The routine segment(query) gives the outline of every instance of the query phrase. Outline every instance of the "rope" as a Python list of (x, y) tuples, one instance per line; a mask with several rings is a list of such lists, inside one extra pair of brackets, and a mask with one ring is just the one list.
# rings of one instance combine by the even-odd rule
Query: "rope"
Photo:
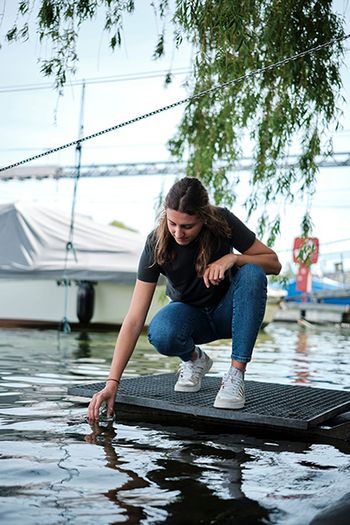
[(61, 330), (65, 333), (70, 333), (71, 329), (70, 324), (68, 318), (68, 300), (70, 281), (67, 275), (68, 261), (69, 253), (72, 252), (75, 260), (77, 263), (77, 257), (73, 241), (74, 229), (75, 211), (75, 207), (77, 192), (77, 187), (78, 181), (80, 177), (81, 157), (81, 146), (79, 142), (76, 147), (76, 153), (78, 161), (77, 166), (77, 173), (75, 178), (72, 204), (71, 219), (68, 240), (66, 244), (64, 267), (62, 280), (64, 287), (64, 313), (61, 325)]
[(65, 333), (71, 333), (71, 327), (68, 318), (68, 295), (70, 283), (67, 277), (68, 257), (70, 252), (72, 252), (74, 256), (75, 262), (78, 262), (77, 256), (73, 240), (74, 236), (75, 214), (75, 208), (77, 196), (77, 190), (81, 172), (81, 164), (82, 150), (80, 138), (81, 138), (83, 131), (83, 117), (85, 97), (85, 83), (83, 83), (82, 88), (81, 106), (79, 130), (78, 134), (79, 138), (76, 142), (76, 174), (74, 184), (71, 212), (71, 218), (68, 239), (66, 244), (65, 259), (63, 274), (64, 294), (64, 313), (61, 325), (61, 330)]
[(6, 166), (0, 168), (0, 172), (17, 167), (51, 154), (73, 146), (77, 146), (78, 144), (98, 137), (126, 126), (140, 121), (197, 99), (205, 95), (213, 93), (220, 89), (223, 89), (230, 85), (240, 82), (244, 80), (271, 70), (303, 57), (309, 54), (317, 52), (337, 42), (340, 42), (349, 38), (350, 34), (348, 34), (291, 56), (264, 67), (218, 85), (173, 103), (144, 114), (133, 118), (100, 131), (91, 134), (41, 153)]

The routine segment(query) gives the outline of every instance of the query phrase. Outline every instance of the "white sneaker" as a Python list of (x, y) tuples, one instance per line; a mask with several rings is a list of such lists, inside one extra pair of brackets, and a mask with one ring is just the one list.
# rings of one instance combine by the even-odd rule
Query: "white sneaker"
[(194, 361), (184, 361), (180, 364), (179, 369), (179, 376), (174, 389), (175, 391), (186, 392), (196, 392), (200, 390), (201, 386), (201, 381), (205, 374), (209, 371), (213, 364), (213, 362), (209, 356), (205, 352), (201, 351), (201, 357), (199, 357)]
[(220, 389), (216, 397), (213, 405), (215, 408), (238, 409), (243, 408), (245, 404), (245, 397), (244, 374), (239, 370), (233, 367), (232, 366), (223, 378)]

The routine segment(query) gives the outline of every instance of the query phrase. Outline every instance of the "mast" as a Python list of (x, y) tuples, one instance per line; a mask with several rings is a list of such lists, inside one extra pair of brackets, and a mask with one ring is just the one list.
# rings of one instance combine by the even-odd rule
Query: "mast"
[(78, 134), (78, 140), (75, 151), (75, 159), (76, 173), (74, 182), (73, 197), (72, 199), (71, 216), (69, 234), (68, 240), (66, 244), (65, 259), (63, 282), (65, 288), (64, 293), (64, 314), (61, 326), (62, 331), (65, 333), (71, 332), (71, 328), (67, 317), (68, 303), (68, 295), (70, 283), (67, 277), (68, 258), (71, 251), (74, 257), (75, 262), (78, 262), (73, 240), (74, 238), (74, 232), (75, 210), (76, 205), (78, 184), (80, 177), (81, 167), (82, 149), (81, 140), (83, 136), (84, 128), (84, 117), (85, 95), (85, 81), (83, 81), (82, 88), (80, 110)]

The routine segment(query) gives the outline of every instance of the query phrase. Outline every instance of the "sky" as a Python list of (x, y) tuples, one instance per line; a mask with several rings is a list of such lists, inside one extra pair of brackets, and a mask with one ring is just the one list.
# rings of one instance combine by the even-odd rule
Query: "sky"
[[(189, 95), (185, 85), (186, 73), (190, 68), (192, 49), (184, 45), (180, 52), (174, 52), (169, 31), (165, 58), (155, 61), (152, 57), (160, 25), (147, 1), (137, 3), (135, 14), (124, 19), (123, 46), (113, 53), (108, 46), (108, 38), (103, 29), (102, 17), (83, 26), (80, 32), (78, 48), (79, 63), (76, 75), (70, 79), (60, 97), (52, 86), (52, 82), (41, 74), (38, 58), (48, 56), (47, 44), (41, 44), (33, 30), (29, 41), (22, 43), (3, 44), (0, 50), (0, 137), (0, 166), (6, 166), (78, 138), (80, 122), (83, 122), (85, 136), (185, 98)], [(98, 222), (107, 224), (116, 218), (146, 235), (153, 228), (155, 220), (155, 205), (161, 191), (166, 192), (174, 181), (174, 176), (145, 176), (86, 179), (79, 180), (76, 208), (77, 212), (90, 216)], [(332, 271), (335, 263), (343, 261), (346, 270), (350, 270), (350, 180), (349, 167), (320, 168), (312, 207), (313, 235), (320, 239), (320, 263), (314, 268), (315, 272)], [(183, 105), (82, 144), (82, 164), (101, 164), (171, 160), (166, 145), (175, 132), (183, 111)], [(73, 193), (73, 180), (23, 181), (0, 181), (0, 203), (22, 200), (70, 211)], [(282, 231), (274, 246), (285, 267), (291, 263), (293, 240), (300, 234), (300, 222), (305, 209), (305, 201), (296, 201), (293, 205), (280, 203), (278, 209), (282, 215)], [(349, 39), (346, 44), (345, 64), (342, 70), (344, 103), (340, 130), (333, 135), (334, 151), (350, 152), (350, 91), (349, 87), (350, 45)], [(75, 165), (75, 149), (71, 147), (28, 164), (32, 167), (42, 165)], [(16, 18), (16, 1), (0, 1), (0, 40)], [(249, 191), (248, 174), (242, 171), (237, 202), (231, 210), (243, 220), (247, 218), (242, 204)], [(346, 33), (350, 33), (350, 6), (348, 0), (336, 0), (333, 8), (346, 18)], [(82, 86), (74, 82), (86, 79), (83, 119), (81, 108)], [(174, 71), (173, 81), (167, 88), (164, 84), (165, 71)], [(251, 229), (255, 230), (257, 217), (253, 216), (247, 223)], [(273, 216), (277, 208), (270, 206), (269, 213)]]

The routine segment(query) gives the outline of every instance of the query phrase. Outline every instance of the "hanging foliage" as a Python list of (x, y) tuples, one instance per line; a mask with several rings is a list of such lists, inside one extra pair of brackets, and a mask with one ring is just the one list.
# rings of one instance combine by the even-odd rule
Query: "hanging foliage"
[[(179, 47), (184, 41), (192, 43), (194, 50), (193, 68), (188, 83), (192, 94), (197, 94), (214, 86), (253, 72), (286, 58), (331, 41), (331, 45), (279, 66), (194, 99), (187, 105), (175, 136), (168, 144), (173, 157), (187, 160), (187, 174), (201, 178), (211, 191), (217, 203), (233, 204), (234, 198), (234, 185), (239, 181), (237, 163), (248, 140), (253, 153), (254, 165), (250, 180), (251, 192), (245, 204), (249, 214), (260, 211), (260, 235), (268, 229), (270, 244), (279, 232), (279, 216), (269, 218), (265, 206), (281, 197), (289, 203), (299, 194), (313, 194), (317, 171), (316, 156), (331, 150), (330, 144), (324, 140), (331, 125), (336, 124), (338, 116), (337, 106), (341, 88), (340, 69), (343, 51), (344, 21), (332, 11), (332, 1), (325, 0), (178, 0), (174, 3), (167, 0), (150, 1), (165, 27), (172, 25), (175, 45)], [(137, 6), (133, 0), (40, 0), (37, 21), (40, 39), (50, 41), (52, 45), (52, 56), (42, 62), (42, 73), (55, 78), (57, 87), (63, 86), (68, 72), (75, 72), (77, 61), (76, 45), (80, 26), (83, 22), (96, 19), (97, 13), (105, 12), (105, 30), (110, 33), (110, 45), (112, 49), (122, 44), (123, 15), (132, 13)], [(20, 27), (18, 21), (7, 33), (8, 40), (28, 37), (28, 22)], [(155, 39), (154, 58), (161, 57), (166, 51), (164, 29)], [(288, 153), (294, 143), (299, 144), (300, 156), (296, 165), (288, 166)], [(26, 17), (30, 11), (32, 2), (23, 0), (19, 4), (19, 15)], [(312, 221), (307, 211), (302, 226), (304, 235), (309, 235)], [(166, 82), (172, 81), (168, 74)]]
[[(241, 156), (242, 138), (251, 140), (255, 165), (250, 178), (251, 191), (246, 203), (249, 214), (260, 209), (260, 236), (267, 228), (271, 243), (279, 232), (279, 216), (269, 218), (264, 208), (281, 196), (291, 202), (297, 193), (313, 192), (317, 170), (315, 158), (326, 145), (320, 141), (337, 115), (337, 100), (341, 88), (340, 69), (343, 43), (338, 41), (321, 50), (226, 87), (208, 96), (194, 100), (187, 106), (176, 136), (170, 142), (171, 153), (180, 157), (188, 153), (188, 174), (202, 177), (213, 189), (218, 201), (227, 200), (234, 194), (230, 190), (237, 159)], [(332, 11), (332, 3), (327, 0), (252, 0), (244, 2), (233, 0), (198, 0), (194, 1), (180, 1), (174, 18), (179, 27), (194, 44), (197, 51), (193, 67), (193, 92), (199, 92), (212, 86), (254, 71), (319, 45), (344, 36), (342, 21)], [(285, 161), (293, 140), (297, 141), (301, 152), (296, 166), (289, 167)], [(312, 226), (307, 213), (303, 221), (303, 233), (307, 236)]]

